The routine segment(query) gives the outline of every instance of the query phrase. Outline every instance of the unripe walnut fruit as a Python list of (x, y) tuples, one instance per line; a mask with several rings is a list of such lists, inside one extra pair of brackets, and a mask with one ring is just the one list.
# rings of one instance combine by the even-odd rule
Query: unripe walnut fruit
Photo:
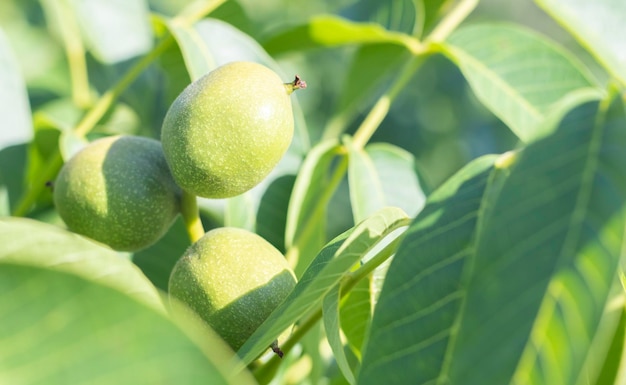
[(54, 200), (57, 211), (70, 230), (106, 244), (115, 250), (134, 251), (142, 249), (154, 243), (168, 230), (179, 211), (181, 189), (175, 184), (164, 157), (161, 145), (157, 140), (133, 136), (113, 136), (94, 141), (73, 156), (62, 168), (54, 184)]
[(171, 273), (169, 283), (169, 295), (184, 303), (205, 321), (236, 351), (265, 320), (270, 314), (288, 295), (296, 285), (296, 278), (282, 254), (268, 242), (257, 234), (241, 229), (227, 227), (211, 230), (189, 248), (177, 263)]
[(278, 163), (288, 148), (293, 136), (294, 124), (290, 94), (294, 89), (306, 87), (298, 78), (291, 84), (284, 84), (277, 74), (265, 66), (251, 62), (232, 62), (218, 68), (192, 83), (178, 96), (169, 109), (164, 120), (161, 137), (166, 158), (178, 185), (192, 194), (208, 198), (226, 198), (244, 193), (262, 181)]

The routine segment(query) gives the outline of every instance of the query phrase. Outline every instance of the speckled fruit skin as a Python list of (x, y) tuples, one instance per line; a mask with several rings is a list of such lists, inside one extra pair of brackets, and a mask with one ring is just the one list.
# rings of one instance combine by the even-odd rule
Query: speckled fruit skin
[(250, 62), (233, 62), (220, 67), (189, 85), (172, 104), (164, 120), (161, 139), (166, 157), (176, 181), (183, 189), (195, 195), (207, 198), (226, 198), (242, 194), (261, 182), (277, 164), (286, 151), (293, 137), (294, 123), (290, 98), (283, 82), (275, 72), (259, 64)]
[(236, 351), (269, 315), (286, 297), (296, 284), (296, 278), (282, 254), (268, 242), (258, 235), (242, 229), (225, 227), (211, 230), (188, 249), (175, 266), (170, 276), (169, 285), (169, 295), (186, 304), (203, 319)]
[(124, 251), (134, 251), (142, 249), (156, 242), (168, 229), (179, 211), (180, 189), (175, 183), (170, 173), (159, 142), (153, 139), (131, 136), (113, 136), (94, 141), (73, 156), (62, 168), (54, 184), (54, 200), (57, 211), (70, 230), (108, 245), (114, 249)]

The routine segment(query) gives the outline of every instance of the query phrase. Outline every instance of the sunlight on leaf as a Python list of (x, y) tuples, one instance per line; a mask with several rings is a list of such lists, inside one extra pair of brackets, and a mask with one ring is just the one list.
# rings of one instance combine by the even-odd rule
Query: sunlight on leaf
[(442, 52), (459, 66), (479, 100), (507, 125), (523, 142), (529, 142), (548, 134), (556, 127), (543, 124), (545, 120), (555, 114), (560, 118), (564, 112), (583, 102), (601, 98), (603, 94), (589, 72), (577, 59), (562, 48), (535, 33), (517, 26), (502, 24), (478, 24), (461, 28), (453, 33), (442, 47)]
[[(602, 340), (601, 321), (605, 319), (605, 309), (616, 294), (613, 290), (626, 227), (626, 154), (626, 120), (621, 102), (616, 102), (608, 112), (593, 103), (582, 105), (568, 114), (554, 134), (530, 145), (487, 180), (485, 174), (456, 193), (447, 186), (437, 191), (449, 191), (443, 199), (435, 199), (443, 193), (435, 192), (410, 228), (391, 265), (375, 313), (358, 383), (421, 383), (443, 381), (451, 384), (522, 383), (576, 384), (599, 370), (599, 362), (589, 355), (605, 355), (609, 345), (596, 342)], [(492, 176), (506, 172), (502, 179)]]
[(465, 167), (438, 189), (429, 197), (423, 210), (411, 224), (389, 268), (371, 325), (369, 339), (363, 351), (362, 367), (358, 377), (358, 384), (377, 384), (382, 382), (392, 384), (414, 383), (420, 384), (437, 377), (441, 369), (448, 335), (454, 319), (461, 306), (461, 297), (458, 292), (458, 285), (463, 267), (472, 251), (472, 243), (482, 196), (485, 190), (495, 156), (487, 156), (476, 160)]
[(626, 2), (619, 0), (535, 0), (536, 3), (546, 11), (585, 46), (610, 73), (621, 80), (622, 85), (626, 85), (626, 41), (624, 37), (626, 33)]
[(329, 344), (333, 351), (335, 360), (341, 371), (346, 379), (351, 385), (355, 385), (355, 379), (346, 357), (344, 350), (344, 346), (341, 340), (340, 331), (339, 303), (340, 299), (340, 285), (336, 285), (324, 298), (323, 303), (323, 312), (324, 328)]
[(0, 219), (0, 244), (4, 245), (0, 250), (0, 262), (11, 262), (32, 265), (75, 274), (103, 285), (109, 286), (158, 309), (164, 310), (161, 300), (155, 288), (135, 265), (106, 246), (98, 244), (81, 236), (48, 224), (30, 219), (9, 217)]
[(296, 179), (290, 199), (286, 224), (285, 243), (286, 247), (289, 251), (288, 258), (299, 277), (315, 254), (325, 244), (326, 213), (324, 204), (319, 202), (328, 186), (330, 175), (331, 164), (337, 156), (340, 146), (337, 140), (328, 140), (317, 145), (311, 150), (305, 159)]
[(428, 32), (436, 25), (436, 21), (441, 17), (442, 10), (444, 9), (454, 1), (451, 0), (417, 0), (418, 16), (418, 24), (415, 31), (419, 31), (419, 35), (423, 36)]
[(2, 260), (0, 265), (0, 346), (7, 347), (0, 350), (0, 382), (8, 384), (74, 384), (85, 383), (96, 384), (181, 383), (194, 384), (254, 384), (249, 373), (243, 372), (233, 378), (224, 365), (226, 357), (231, 354), (225, 344), (214, 334), (206, 330), (196, 342), (163, 314), (143, 305), (112, 288), (91, 282), (80, 276), (30, 265), (15, 264)]
[[(379, 272), (385, 268), (390, 260), (389, 258), (383, 265), (378, 267), (372, 274), (361, 281), (348, 293), (346, 298), (341, 302), (340, 315), (341, 328), (345, 335), (348, 344), (358, 359), (361, 359), (363, 346), (371, 320), (375, 300), (379, 289), (374, 282), (377, 280), (373, 276), (380, 276)], [(380, 286), (384, 280), (380, 279)]]
[(612, 342), (609, 349), (606, 353), (606, 360), (603, 365), (596, 381), (596, 385), (613, 384), (622, 384), (626, 379), (626, 356), (624, 353), (626, 334), (626, 307), (622, 304), (621, 314), (619, 319), (619, 323), (615, 329), (614, 333), (611, 337)]
[(106, 0), (85, 0), (81, 1), (73, 0), (71, 2), (76, 16), (76, 20), (79, 24), (86, 44), (95, 57), (106, 63), (117, 63), (148, 52), (153, 47), (153, 36), (150, 26), (149, 9), (146, 0), (127, 0), (123, 2)]
[(355, 148), (347, 141), (350, 159), (348, 175), (350, 186), (350, 199), (355, 222), (359, 222), (377, 210), (385, 206), (392, 206), (401, 208), (410, 216), (415, 216), (422, 208), (426, 198), (416, 171), (415, 159), (412, 154), (396, 146), (386, 143), (377, 143), (369, 145), (364, 149)]

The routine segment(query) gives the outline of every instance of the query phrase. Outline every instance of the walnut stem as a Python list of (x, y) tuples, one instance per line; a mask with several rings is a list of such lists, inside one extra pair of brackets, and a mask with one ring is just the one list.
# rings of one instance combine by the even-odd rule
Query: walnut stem
[(307, 87), (307, 83), (303, 80), (296, 74), (294, 80), (290, 83), (285, 83), (284, 85), (286, 89), (288, 95), (299, 89), (303, 89)]

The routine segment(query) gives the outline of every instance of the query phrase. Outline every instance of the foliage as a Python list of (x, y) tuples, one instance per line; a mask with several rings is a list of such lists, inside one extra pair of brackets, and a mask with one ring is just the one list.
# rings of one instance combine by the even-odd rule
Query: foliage
[[(619, 0), (535, 0), (535, 4), (470, 0), (356, 1), (147, 0), (109, 1), (4, 0), (0, 5), (0, 178), (0, 372), (0, 383), (23, 384), (45, 383), (418, 384), (622, 384), (626, 377), (623, 255), (626, 226), (626, 25), (626, 6)], [(237, 60), (260, 62), (277, 72), (286, 83), (299, 74), (309, 87), (292, 95), (295, 130), (291, 146), (276, 168), (258, 187), (229, 199), (197, 199), (184, 194), (182, 215), (156, 244), (135, 253), (121, 253), (66, 230), (53, 205), (50, 183), (73, 153), (98, 137), (122, 134), (159, 138), (165, 112), (184, 87), (220, 65)], [(291, 293), (236, 353), (199, 320), (175, 321), (163, 299), (172, 267), (199, 232), (222, 226), (241, 227), (258, 233), (282, 251), (300, 280)], [(293, 333), (281, 347), (283, 358), (268, 349), (277, 336), (294, 323)]]

